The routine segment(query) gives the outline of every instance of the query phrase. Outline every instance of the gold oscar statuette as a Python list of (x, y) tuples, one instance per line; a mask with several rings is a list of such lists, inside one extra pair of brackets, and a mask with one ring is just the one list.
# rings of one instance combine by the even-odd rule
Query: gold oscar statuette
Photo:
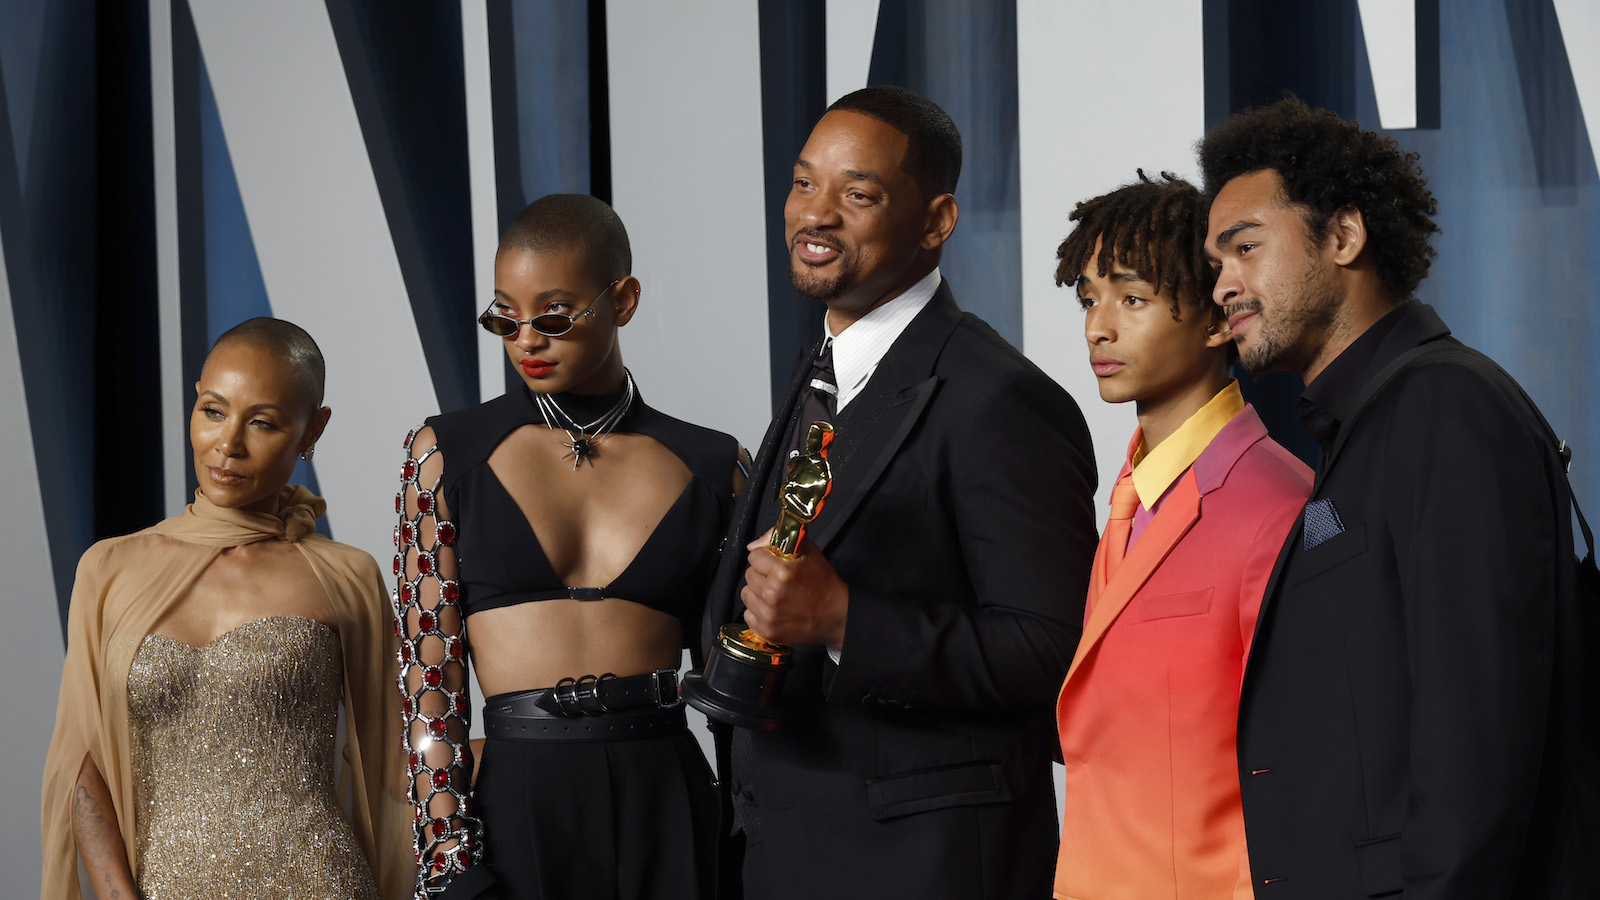
[[(742, 623), (724, 625), (702, 671), (685, 676), (682, 692), (685, 700), (710, 718), (740, 727), (773, 730), (779, 727), (787, 712), (780, 702), (781, 687), (792, 658), (792, 647), (768, 641)], [(828, 423), (817, 421), (809, 426), (805, 452), (790, 460), (781, 494), (781, 509), (767, 548), (780, 557), (795, 559), (808, 526), (820, 513), (833, 483), (828, 458), (835, 431)]]

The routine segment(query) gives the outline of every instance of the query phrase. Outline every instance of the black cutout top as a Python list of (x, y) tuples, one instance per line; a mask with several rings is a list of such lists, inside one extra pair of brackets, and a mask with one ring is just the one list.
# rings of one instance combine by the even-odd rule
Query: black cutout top
[[(682, 461), (692, 474), (687, 485), (619, 576), (605, 586), (567, 586), (554, 571), (523, 512), (487, 463), (492, 452), (514, 429), (543, 422), (530, 389), (522, 386), (479, 406), (428, 418), (445, 465), (440, 486), (455, 525), (463, 614), (540, 600), (622, 598), (677, 617), (684, 625), (685, 639), (698, 633), (704, 601), (733, 502), (732, 479), (739, 446), (731, 436), (669, 417), (645, 405), (638, 394), (615, 431), (640, 434), (658, 441)], [(581, 405), (609, 407), (618, 397), (596, 398), (561, 395), (558, 402), (580, 420), (593, 417), (580, 412)]]

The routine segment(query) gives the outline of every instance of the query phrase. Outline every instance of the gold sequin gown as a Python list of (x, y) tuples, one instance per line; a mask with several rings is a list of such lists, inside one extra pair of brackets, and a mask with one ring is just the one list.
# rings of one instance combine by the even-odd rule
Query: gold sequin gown
[(161, 635), (146, 635), (136, 653), (128, 680), (133, 772), (135, 782), (138, 886), (144, 900), (307, 897), (376, 900), (377, 893), (369, 867), (337, 802), (334, 787), (335, 731), (343, 680), (338, 636), (328, 626), (305, 618), (281, 616), (246, 623), (199, 648)]

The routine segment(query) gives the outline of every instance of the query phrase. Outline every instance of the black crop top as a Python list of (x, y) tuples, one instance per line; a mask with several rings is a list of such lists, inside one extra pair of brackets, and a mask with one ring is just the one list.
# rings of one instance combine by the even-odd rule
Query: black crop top
[(616, 596), (674, 616), (683, 623), (685, 637), (697, 634), (705, 598), (733, 501), (732, 478), (739, 446), (731, 436), (669, 417), (645, 405), (638, 395), (615, 431), (640, 434), (655, 439), (679, 458), (692, 473), (688, 484), (620, 575), (608, 585), (565, 586), (554, 571), (523, 512), (488, 465), (488, 457), (507, 435), (524, 424), (544, 424), (530, 390), (522, 385), (485, 404), (427, 419), (445, 463), (440, 486), (455, 525), (462, 607), (465, 614), (532, 601), (565, 598), (585, 600)]

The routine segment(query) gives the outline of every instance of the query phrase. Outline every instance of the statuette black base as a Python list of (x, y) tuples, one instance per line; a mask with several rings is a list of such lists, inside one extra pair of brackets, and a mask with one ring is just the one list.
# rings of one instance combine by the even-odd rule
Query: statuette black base
[(770, 731), (779, 729), (791, 711), (782, 701), (781, 690), (791, 664), (792, 648), (755, 639), (742, 624), (734, 623), (723, 627), (702, 671), (685, 675), (682, 684), (683, 700), (713, 720), (748, 729)]

